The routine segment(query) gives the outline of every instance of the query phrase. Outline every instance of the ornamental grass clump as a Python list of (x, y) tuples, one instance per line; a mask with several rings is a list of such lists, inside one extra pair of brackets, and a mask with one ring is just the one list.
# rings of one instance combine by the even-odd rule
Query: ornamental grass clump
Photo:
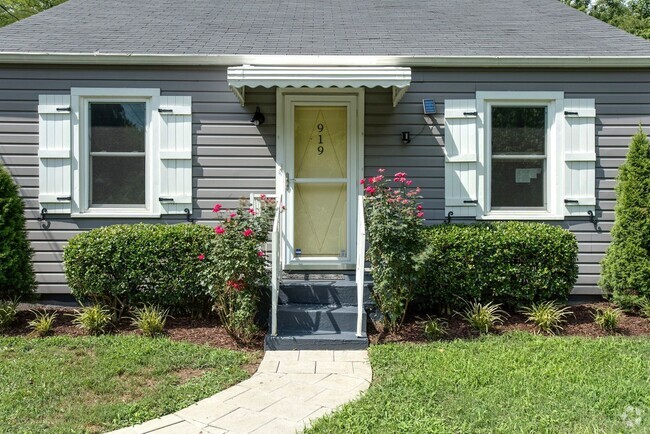
[(430, 340), (439, 340), (448, 334), (448, 325), (446, 321), (440, 318), (434, 317), (429, 315), (423, 319), (421, 319), (417, 322), (422, 326), (424, 336)]
[(535, 304), (529, 307), (522, 308), (522, 312), (527, 318), (527, 322), (533, 322), (539, 331), (549, 334), (554, 334), (560, 332), (563, 328), (563, 324), (566, 323), (566, 318), (572, 314), (568, 306), (562, 306), (555, 302), (549, 301)]
[(7, 327), (12, 324), (15, 320), (17, 312), (18, 301), (0, 301), (0, 329)]
[(34, 310), (30, 311), (35, 315), (34, 319), (28, 323), (29, 328), (32, 330), (31, 334), (35, 336), (41, 337), (50, 336), (53, 332), (54, 323), (57, 317), (57, 313), (51, 312), (53, 313), (41, 312)]
[(472, 329), (482, 334), (487, 334), (498, 324), (503, 324), (508, 315), (505, 311), (501, 310), (501, 304), (496, 304), (491, 302), (484, 304), (477, 301), (471, 302), (465, 301), (466, 307), (462, 312), (455, 312), (459, 316), (469, 324)]
[(84, 307), (80, 310), (76, 310), (73, 316), (73, 323), (79, 328), (85, 331), (91, 335), (98, 335), (104, 333), (111, 322), (111, 312), (107, 309), (99, 305), (94, 305), (92, 306)]
[(137, 327), (145, 336), (152, 337), (162, 336), (169, 312), (167, 309), (162, 309), (156, 306), (150, 305), (146, 305), (141, 308), (133, 308), (131, 321), (133, 326)]
[(620, 309), (611, 307), (605, 308), (599, 308), (595, 310), (594, 316), (594, 320), (597, 325), (603, 330), (609, 333), (614, 332), (618, 327), (619, 322), (621, 316), (623, 312)]
[(409, 304), (413, 300), (417, 279), (414, 267), (414, 258), (420, 251), (422, 244), (421, 229), (423, 225), (424, 215), (422, 204), (418, 202), (420, 198), (420, 188), (412, 188), (413, 183), (404, 172), (395, 173), (392, 178), (385, 178), (385, 169), (379, 169), (377, 176), (360, 180), (365, 192), (364, 204), (367, 238), (369, 247), (367, 252), (374, 284), (372, 291), (373, 298), (383, 317), (380, 326), (390, 332), (396, 331), (403, 323)]
[(275, 199), (261, 195), (259, 209), (255, 209), (248, 201), (242, 200), (237, 210), (224, 210), (220, 204), (215, 205), (213, 211), (220, 221), (214, 231), (215, 234), (207, 251), (198, 253), (197, 258), (202, 264), (202, 279), (213, 299), (213, 307), (226, 331), (235, 339), (244, 343), (250, 342), (260, 329), (254, 321), (260, 305), (261, 289), (270, 285), (270, 275), (267, 256), (264, 250), (273, 222), (276, 206)]

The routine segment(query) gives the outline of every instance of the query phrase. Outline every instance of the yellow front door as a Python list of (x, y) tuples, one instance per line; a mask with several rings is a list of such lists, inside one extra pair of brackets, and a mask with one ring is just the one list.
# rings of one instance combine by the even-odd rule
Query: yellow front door
[(294, 131), (294, 208), (293, 212), (294, 232), (293, 246), (295, 258), (311, 258), (326, 257), (345, 258), (348, 254), (348, 163), (349, 159), (348, 106), (303, 106), (297, 105), (293, 107)]

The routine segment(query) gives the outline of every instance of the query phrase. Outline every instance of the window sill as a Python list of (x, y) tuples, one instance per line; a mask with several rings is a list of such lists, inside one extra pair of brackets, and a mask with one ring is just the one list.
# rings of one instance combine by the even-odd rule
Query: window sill
[(477, 220), (493, 221), (508, 220), (553, 221), (557, 221), (566, 219), (563, 215), (559, 215), (541, 212), (519, 211), (514, 210), (512, 211), (505, 211), (493, 212), (487, 215), (481, 216), (477, 216)]
[(72, 213), (71, 216), (73, 218), (159, 218), (162, 216), (160, 214), (156, 214), (149, 212), (85, 212), (83, 213)]

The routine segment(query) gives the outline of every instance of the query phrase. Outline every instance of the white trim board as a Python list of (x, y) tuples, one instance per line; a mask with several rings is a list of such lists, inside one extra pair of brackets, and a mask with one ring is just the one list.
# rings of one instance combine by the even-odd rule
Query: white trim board
[(492, 67), (497, 68), (510, 67), (567, 68), (650, 68), (650, 56), (363, 56), (279, 55), (195, 55), (119, 53), (58, 53), (36, 52), (2, 52), (0, 56), (0, 63), (23, 64), (81, 64), (104, 65), (205, 65), (233, 66), (242, 64), (294, 66), (393, 66), (416, 67)]

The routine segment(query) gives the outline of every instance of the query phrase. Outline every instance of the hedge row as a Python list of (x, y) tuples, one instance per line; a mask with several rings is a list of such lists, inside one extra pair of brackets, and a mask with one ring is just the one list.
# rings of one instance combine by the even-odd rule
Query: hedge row
[(131, 225), (117, 225), (99, 228), (77, 235), (70, 240), (64, 251), (65, 273), (69, 287), (76, 298), (110, 306), (118, 312), (122, 309), (143, 304), (155, 304), (176, 311), (204, 312), (212, 308), (207, 286), (200, 281), (201, 262), (197, 255), (207, 251), (211, 239), (214, 235), (210, 227), (184, 224), (168, 225), (135, 224)]
[(428, 308), (432, 306), (456, 308), (462, 304), (462, 299), (500, 302), (510, 307), (528, 305), (532, 302), (551, 300), (565, 301), (572, 289), (578, 274), (577, 262), (578, 246), (574, 235), (568, 231), (556, 226), (538, 223), (510, 222), (499, 222), (490, 224), (460, 225), (441, 225), (429, 227), (423, 230), (426, 246), (424, 252), (417, 258), (420, 281), (417, 297), (421, 307)]

